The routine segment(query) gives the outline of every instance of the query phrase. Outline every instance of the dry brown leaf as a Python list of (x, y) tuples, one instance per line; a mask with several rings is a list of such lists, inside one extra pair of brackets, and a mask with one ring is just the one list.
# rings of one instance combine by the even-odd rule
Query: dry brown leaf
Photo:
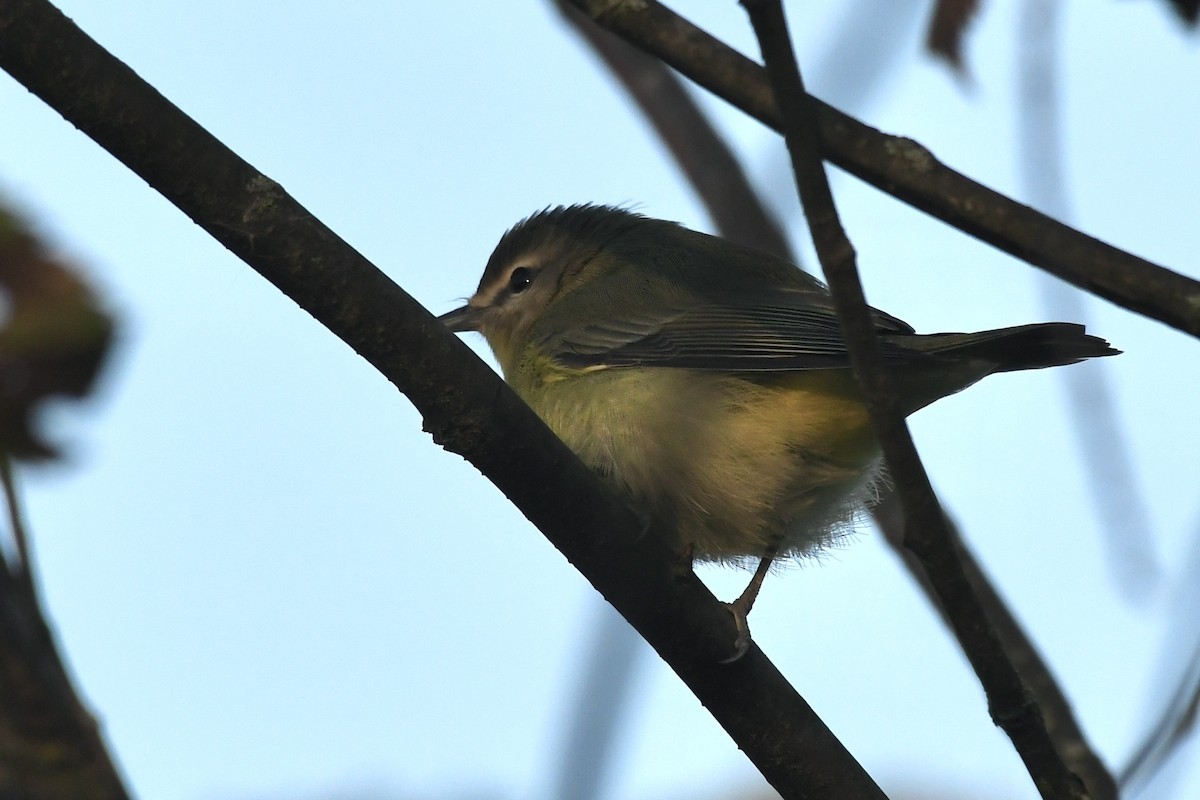
[(938, 0), (931, 19), (926, 42), (927, 48), (935, 55), (944, 59), (958, 72), (966, 72), (962, 54), (966, 28), (977, 13), (981, 4), (979, 0)]
[(56, 452), (35, 427), (31, 413), (39, 402), (51, 396), (83, 397), (90, 391), (112, 338), (114, 325), (111, 317), (99, 308), (95, 295), (73, 269), (53, 259), (15, 216), (0, 208), (0, 286), (8, 305), (0, 319), (0, 450), (19, 458), (42, 459), (54, 457)]

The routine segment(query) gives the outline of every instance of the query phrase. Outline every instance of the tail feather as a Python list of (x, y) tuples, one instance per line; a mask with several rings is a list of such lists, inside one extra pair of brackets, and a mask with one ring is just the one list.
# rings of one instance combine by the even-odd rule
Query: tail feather
[(918, 336), (910, 346), (930, 354), (958, 359), (986, 362), (995, 365), (993, 372), (1028, 370), (1072, 364), (1089, 358), (1115, 355), (1122, 352), (1113, 348), (1102, 338), (1087, 334), (1083, 325), (1071, 323), (1039, 323), (971, 333), (947, 333)]

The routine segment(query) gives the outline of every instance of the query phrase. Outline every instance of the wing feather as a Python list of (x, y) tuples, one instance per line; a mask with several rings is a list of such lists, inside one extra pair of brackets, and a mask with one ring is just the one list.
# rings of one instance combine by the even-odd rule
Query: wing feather
[[(583, 369), (654, 366), (735, 372), (794, 371), (845, 367), (850, 363), (829, 296), (811, 291), (775, 289), (724, 297), (720, 305), (703, 301), (673, 306), (658, 306), (635, 317), (613, 318), (582, 325), (542, 343), (562, 365)], [(912, 334), (910, 325), (873, 309), (878, 330), (883, 333)], [(885, 339), (883, 345), (885, 360), (916, 360), (926, 355)]]

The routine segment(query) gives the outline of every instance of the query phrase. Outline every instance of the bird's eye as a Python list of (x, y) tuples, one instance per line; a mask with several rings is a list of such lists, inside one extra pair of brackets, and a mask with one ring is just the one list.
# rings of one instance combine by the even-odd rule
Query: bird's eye
[(530, 268), (522, 266), (514, 269), (510, 276), (509, 283), (509, 290), (514, 294), (518, 294), (522, 292), (532, 284), (533, 276), (533, 272)]

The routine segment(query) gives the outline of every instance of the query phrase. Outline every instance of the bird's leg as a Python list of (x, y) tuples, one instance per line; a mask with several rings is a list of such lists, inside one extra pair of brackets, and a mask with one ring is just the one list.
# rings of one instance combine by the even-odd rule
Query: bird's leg
[(734, 617), (737, 636), (734, 643), (734, 654), (720, 663), (731, 663), (741, 658), (749, 648), (751, 640), (748, 622), (748, 616), (759, 593), (762, 585), (778, 552), (778, 545), (772, 545), (763, 556), (755, 572), (746, 588), (736, 600), (725, 605)]
[(748, 616), (759, 593), (763, 582), (777, 554), (777, 548), (772, 547), (762, 558), (755, 572), (746, 588), (738, 598), (731, 605), (741, 610), (744, 615)]

